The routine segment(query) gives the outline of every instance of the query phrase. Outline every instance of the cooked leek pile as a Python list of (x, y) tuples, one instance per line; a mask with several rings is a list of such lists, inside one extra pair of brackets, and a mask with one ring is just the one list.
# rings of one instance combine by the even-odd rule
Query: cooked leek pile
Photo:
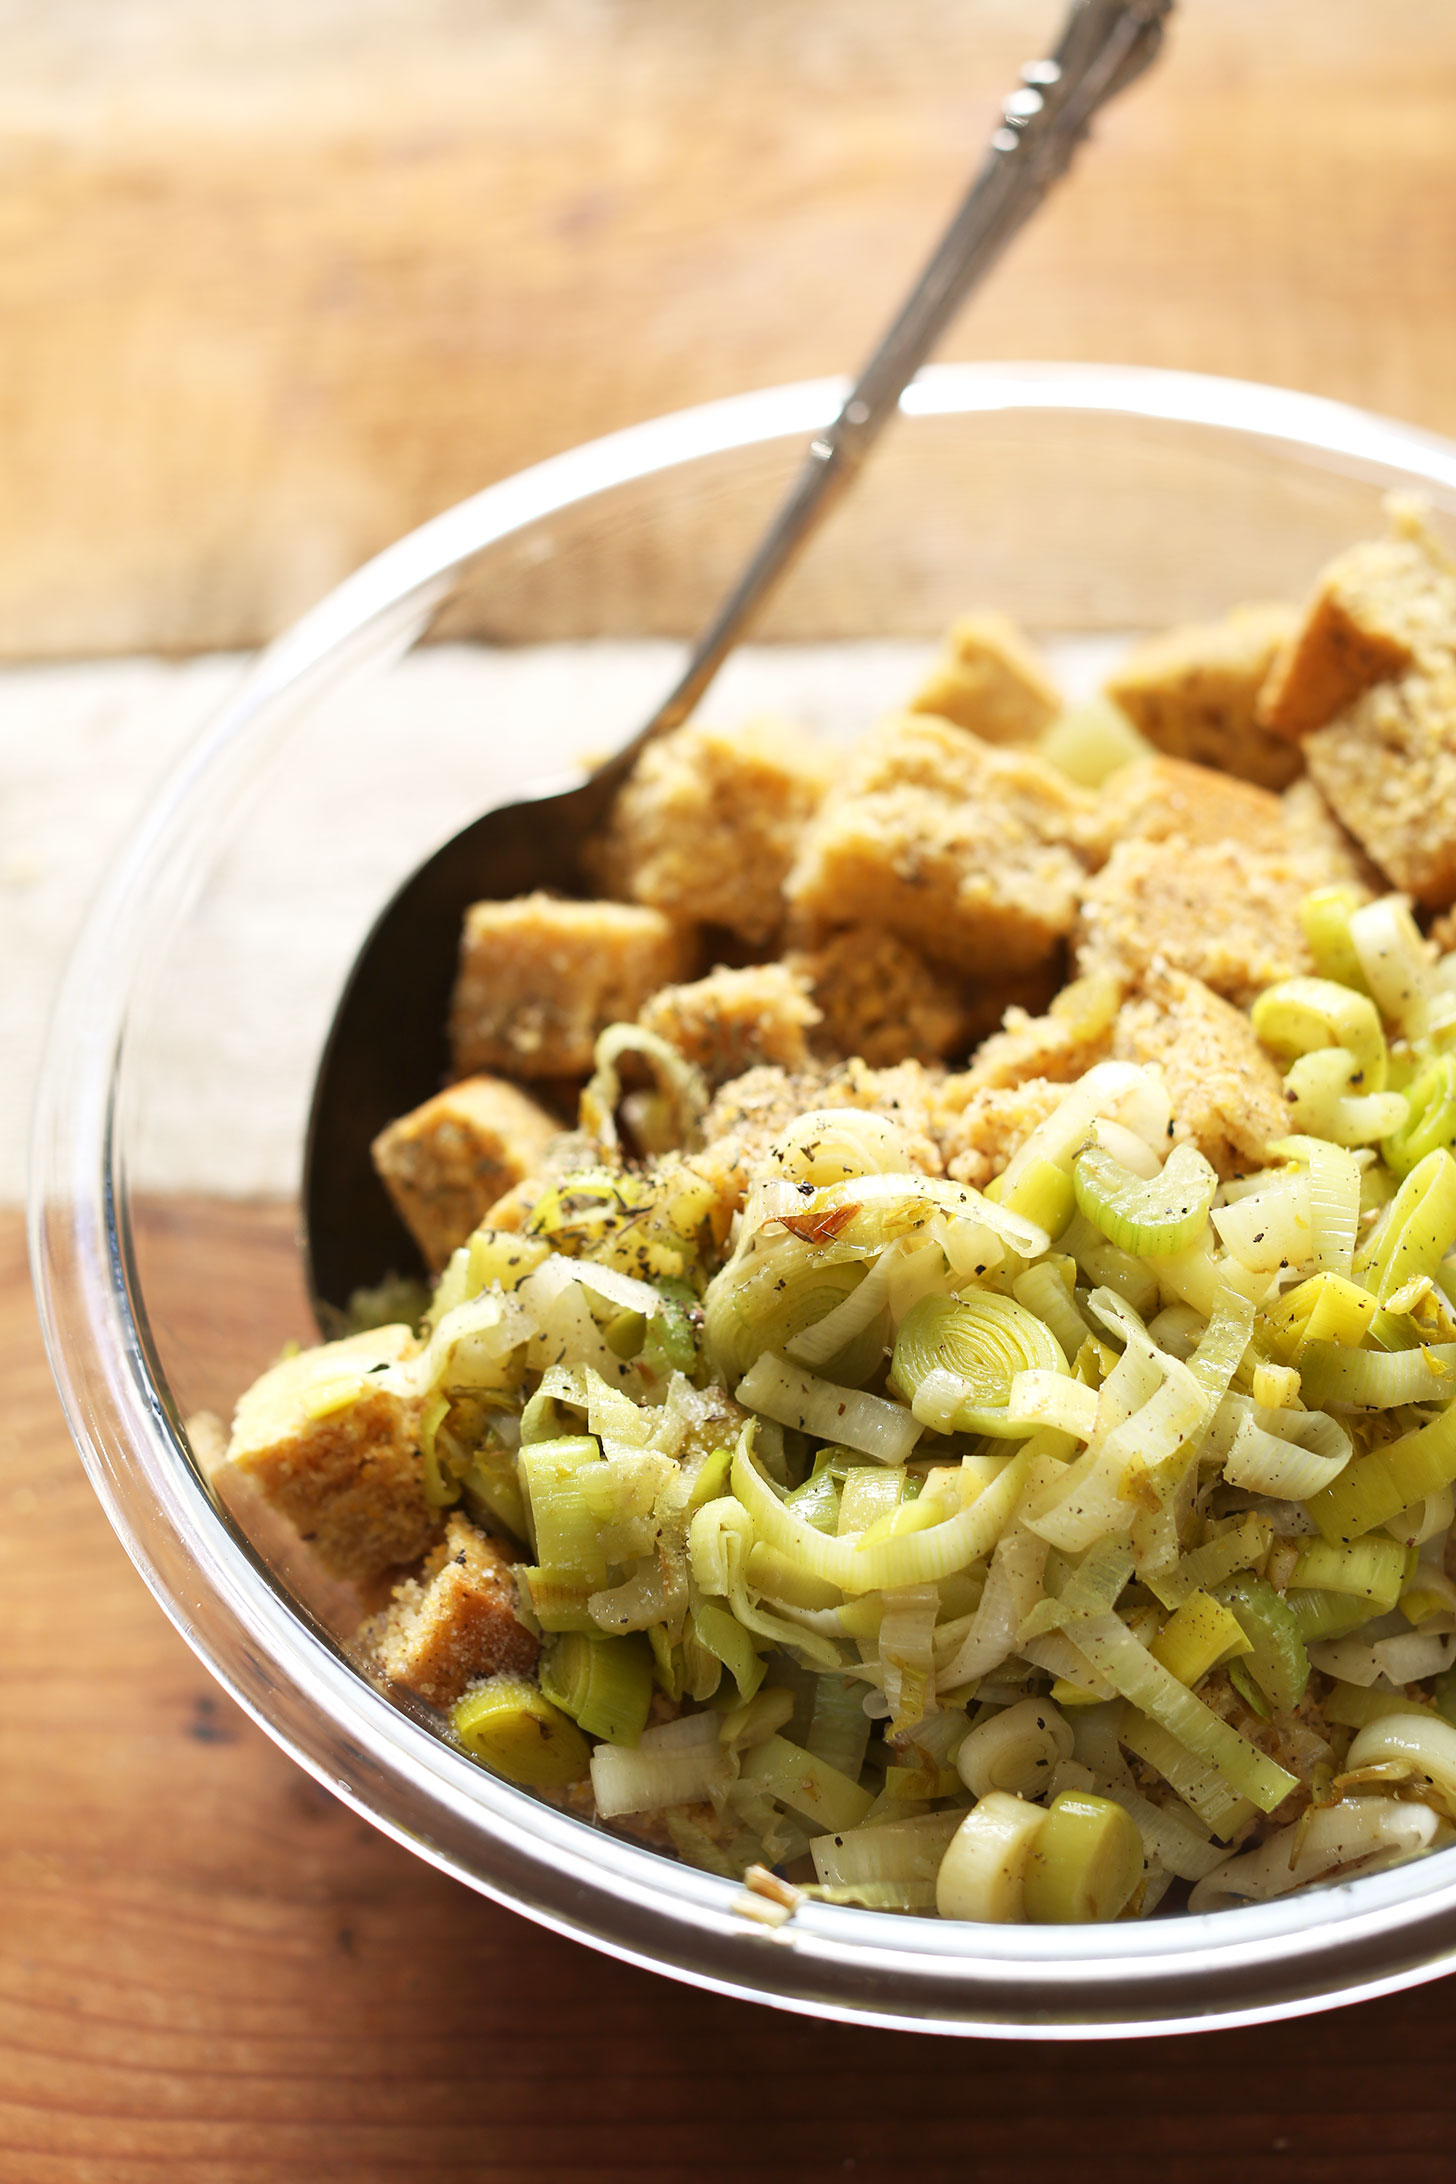
[(1176, 1881), (1196, 1911), (1264, 1897), (1456, 1841), (1456, 1592), (1447, 1570), (1456, 1458), (1456, 993), (1398, 897), (1365, 905), (1332, 889), (1310, 900), (1306, 924), (1319, 972), (1265, 992), (1252, 1020), (1286, 1074), (1290, 1130), (1262, 1172), (1227, 1182), (1181, 1141), (1157, 1071), (1106, 1061), (1077, 1081), (985, 1194), (918, 1172), (891, 1121), (843, 1108), (802, 1117), (755, 1173), (732, 1237), (714, 1244), (703, 1183), (680, 1156), (573, 1176), (537, 1205), (524, 1238), (480, 1231), (444, 1274), (431, 1315), (425, 1448), (431, 1490), (520, 1539), (522, 1603), (545, 1639), (539, 1686), (477, 1685), (456, 1711), (463, 1746), (513, 1779), (548, 1789), (589, 1779), (595, 1809), (725, 1877), (763, 1863), (841, 1903), (962, 1918), (1061, 1922), (1148, 1915)]

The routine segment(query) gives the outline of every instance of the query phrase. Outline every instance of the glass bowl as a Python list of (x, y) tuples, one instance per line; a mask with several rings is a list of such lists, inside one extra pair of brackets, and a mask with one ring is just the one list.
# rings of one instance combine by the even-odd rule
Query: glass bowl
[[(52, 1363), (72, 1430), (106, 1512), (160, 1604), (220, 1682), (281, 1746), (361, 1815), (464, 1883), (594, 1947), (708, 1988), (845, 2020), (942, 2031), (1077, 2036), (1160, 2031), (1286, 2015), (1432, 1978), (1456, 1960), (1456, 1852), (1267, 1905), (1104, 1928), (977, 1927), (810, 1904), (772, 1934), (735, 1910), (736, 1888), (573, 1819), (479, 1770), (431, 1731), (429, 1715), (377, 1690), (211, 1497), (181, 1421), (230, 1404), (287, 1337), (310, 1335), (296, 1234), (297, 1172), (314, 1066), (345, 971), (375, 912), (420, 860), (476, 811), (623, 739), (667, 682), (675, 644), (702, 620), (843, 390), (825, 381), (720, 402), (616, 434), (494, 486), (411, 534), (354, 575), (267, 653), (156, 799), (103, 885), (61, 991), (38, 1103), (32, 1197), (33, 1266)], [(1295, 393), (1185, 375), (1089, 366), (950, 366), (923, 372), (866, 475), (784, 591), (725, 708), (784, 688), (794, 707), (843, 734), (905, 683), (906, 657), (969, 603), (995, 603), (1072, 659), (1090, 640), (1220, 611), (1247, 597), (1299, 595), (1324, 556), (1378, 526), (1385, 491), (1416, 488), (1449, 517), (1456, 509), (1456, 447), (1400, 425)]]

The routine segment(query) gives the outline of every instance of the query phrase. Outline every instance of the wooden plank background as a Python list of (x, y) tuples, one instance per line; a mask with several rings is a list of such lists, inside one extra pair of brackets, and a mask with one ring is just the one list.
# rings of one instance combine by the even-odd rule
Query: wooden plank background
[[(1033, 0), (427, 0), (7, 0), (0, 21), (0, 655), (242, 644), (273, 628), (399, 529), (524, 461), (673, 404), (852, 362), (956, 193), (999, 91), (1054, 18)], [(216, 1692), (132, 1573), (82, 1478), (44, 1369), (15, 1213), (0, 1213), (0, 2173), (3, 2184), (312, 2184), (312, 2180), (796, 2179), (1092, 2179), (1317, 2184), (1359, 2173), (1447, 2184), (1456, 2142), (1456, 1989), (1439, 1986), (1298, 2025), (1118, 2047), (980, 2046), (818, 2025), (691, 1993), (549, 1937), (433, 1874), (319, 1792)], [(1135, 359), (1285, 380), (1456, 431), (1456, 11), (1447, 0), (1187, 0), (1167, 67), (1111, 117), (1083, 171), (956, 329), (950, 353)]]
[[(684, 403), (856, 362), (961, 188), (1017, 65), (1050, 37), (1054, 0), (511, 0), (68, 0), (7, 0), (11, 37), (0, 92), (0, 657), (234, 646), (271, 634), (372, 550), (482, 484), (594, 434)], [(1456, 252), (1451, 143), (1456, 51), (1450, 0), (1185, 0), (1163, 68), (1108, 115), (1078, 177), (984, 289), (946, 344), (953, 356), (1095, 358), (1199, 368), (1306, 386), (1456, 431), (1456, 329), (1446, 304)]]

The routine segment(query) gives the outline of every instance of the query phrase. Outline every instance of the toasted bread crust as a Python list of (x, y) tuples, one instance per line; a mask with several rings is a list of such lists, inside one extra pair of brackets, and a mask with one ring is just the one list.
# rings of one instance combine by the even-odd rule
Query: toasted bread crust
[(439, 1271), (502, 1196), (533, 1172), (560, 1125), (520, 1088), (497, 1078), (474, 1076), (454, 1085), (390, 1125), (373, 1141), (373, 1163), (431, 1270)]
[(822, 1018), (809, 993), (808, 983), (791, 964), (777, 962), (737, 969), (719, 967), (699, 981), (662, 988), (644, 1003), (637, 1021), (664, 1039), (700, 1068), (711, 1083), (722, 1083), (760, 1064), (771, 1064), (793, 1072), (809, 1064), (809, 1035)]
[(250, 1388), (237, 1405), (226, 1458), (312, 1546), (321, 1565), (340, 1578), (367, 1586), (388, 1569), (416, 1561), (439, 1534), (442, 1519), (426, 1498), (418, 1439), (422, 1401), (408, 1369), (419, 1345), (407, 1327), (385, 1327), (297, 1354), (278, 1363)]
[(832, 792), (809, 829), (786, 889), (796, 914), (825, 925), (876, 924), (937, 961), (989, 983), (1044, 964), (1071, 928), (1084, 869), (1101, 853), (1098, 801), (1033, 753), (993, 749), (947, 723), (912, 713), (881, 724), (852, 755), (842, 784)]
[(1193, 977), (1175, 969), (1155, 969), (1141, 994), (1127, 1002), (1117, 1017), (1110, 1049), (1116, 1058), (1160, 1068), (1172, 1103), (1175, 1139), (1193, 1143), (1224, 1177), (1262, 1165), (1268, 1144), (1285, 1133), (1288, 1121), (1279, 1070), (1256, 1039), (1249, 1018)]
[(1248, 1006), (1265, 986), (1312, 967), (1298, 914), (1309, 884), (1307, 875), (1293, 858), (1261, 855), (1236, 843), (1196, 844), (1176, 841), (1121, 843), (1083, 892), (1075, 958), (1082, 974), (1103, 973), (1138, 987), (1155, 963), (1183, 970), (1239, 1006)]
[(459, 1512), (451, 1513), (444, 1538), (435, 1546), (418, 1575), (398, 1583), (388, 1609), (359, 1635), (366, 1656), (384, 1676), (437, 1708), (451, 1706), (474, 1680), (494, 1673), (530, 1674), (539, 1654), (539, 1640), (518, 1620), (516, 1587), (506, 1551)]
[(910, 701), (909, 711), (944, 718), (994, 744), (1028, 742), (1035, 738), (1062, 708), (1059, 692), (1015, 621), (996, 610), (981, 610), (958, 618), (947, 632), (943, 650), (929, 676)]
[(777, 720), (751, 722), (733, 731), (690, 723), (647, 748), (618, 798), (596, 853), (598, 880), (612, 893), (655, 908), (679, 920), (721, 926), (755, 946), (771, 940), (783, 918), (782, 889), (806, 824), (829, 786), (832, 762), (825, 751), (792, 723)]
[(1287, 738), (1303, 738), (1345, 712), (1367, 691), (1426, 661), (1433, 649), (1449, 652), (1456, 641), (1456, 567), (1426, 522), (1424, 510), (1412, 501), (1390, 502), (1391, 530), (1385, 538), (1362, 542), (1336, 557), (1324, 570), (1295, 630), (1281, 649), (1259, 698), (1258, 716), (1263, 725)]
[(567, 901), (538, 893), (508, 901), (477, 902), (466, 913), (451, 1011), (450, 1038), (457, 1078), (492, 1072), (531, 1079), (580, 1076), (590, 1071), (596, 1037), (609, 1023), (632, 1019), (650, 994), (696, 969), (696, 936), (654, 908), (612, 902)]
[(822, 1019), (814, 1044), (823, 1055), (834, 1058), (857, 1056), (873, 1066), (890, 1066), (906, 1060), (937, 1061), (964, 1050), (973, 1034), (978, 1012), (967, 980), (932, 963), (922, 952), (895, 936), (863, 923), (827, 932), (792, 952), (786, 960), (806, 982)]
[(1431, 909), (1444, 909), (1456, 901), (1456, 655), (1436, 656), (1424, 667), (1368, 691), (1337, 718), (1305, 738), (1309, 770), (1335, 813), (1389, 880)]
[(1107, 692), (1152, 744), (1169, 755), (1198, 763), (1271, 790), (1283, 789), (1302, 769), (1298, 748), (1258, 717), (1260, 695), (1274, 661), (1296, 626), (1296, 610), (1284, 604), (1266, 603), (1238, 607), (1221, 621), (1171, 629), (1139, 644), (1107, 684)]

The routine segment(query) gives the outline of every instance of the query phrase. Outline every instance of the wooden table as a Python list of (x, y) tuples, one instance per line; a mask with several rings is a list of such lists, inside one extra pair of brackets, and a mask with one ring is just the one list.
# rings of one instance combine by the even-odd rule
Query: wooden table
[[(0, 648), (16, 653), (249, 641), (400, 527), (536, 454), (674, 403), (850, 361), (948, 203), (1011, 63), (1037, 44), (1055, 9), (996, 0), (643, 0), (633, 8), (483, 0), (479, 10), (267, 0), (238, 12), (171, 10), (130, 11), (147, 35), (107, 44), (99, 0), (38, 7), (0, 96), (11, 135), (0, 183), (0, 302), (8, 329), (0, 408)], [(696, 1994), (563, 1943), (440, 1878), (337, 1806), (234, 1711), (152, 1604), (94, 1504), (62, 1425), (34, 1325), (18, 1214), (0, 1215), (0, 2174), (3, 2184), (256, 2184), (259, 2179), (784, 2179), (1154, 2178), (1177, 2184), (1329, 2184), (1355, 2174), (1445, 2184), (1456, 2161), (1456, 1986), (1267, 2030), (1109, 2047), (963, 2044), (823, 2026)], [(956, 332), (952, 354), (1120, 357), (1248, 373), (1365, 401), (1455, 431), (1456, 13), (1447, 1), (1189, 0), (1167, 70), (1109, 120), (1096, 156)]]
[[(247, 0), (8, 0), (28, 29), (0, 72), (0, 656), (197, 648), (255, 643), (405, 528), (528, 461), (687, 402), (851, 366), (863, 353), (962, 187), (1018, 66), (1053, 34), (1061, 0), (471, 0)], [(1165, 62), (1099, 123), (1096, 146), (947, 337), (948, 356), (1122, 360), (1286, 382), (1456, 431), (1456, 339), (1447, 302), (1456, 249), (1452, 129), (1456, 36), (1450, 0), (1183, 0)]]

